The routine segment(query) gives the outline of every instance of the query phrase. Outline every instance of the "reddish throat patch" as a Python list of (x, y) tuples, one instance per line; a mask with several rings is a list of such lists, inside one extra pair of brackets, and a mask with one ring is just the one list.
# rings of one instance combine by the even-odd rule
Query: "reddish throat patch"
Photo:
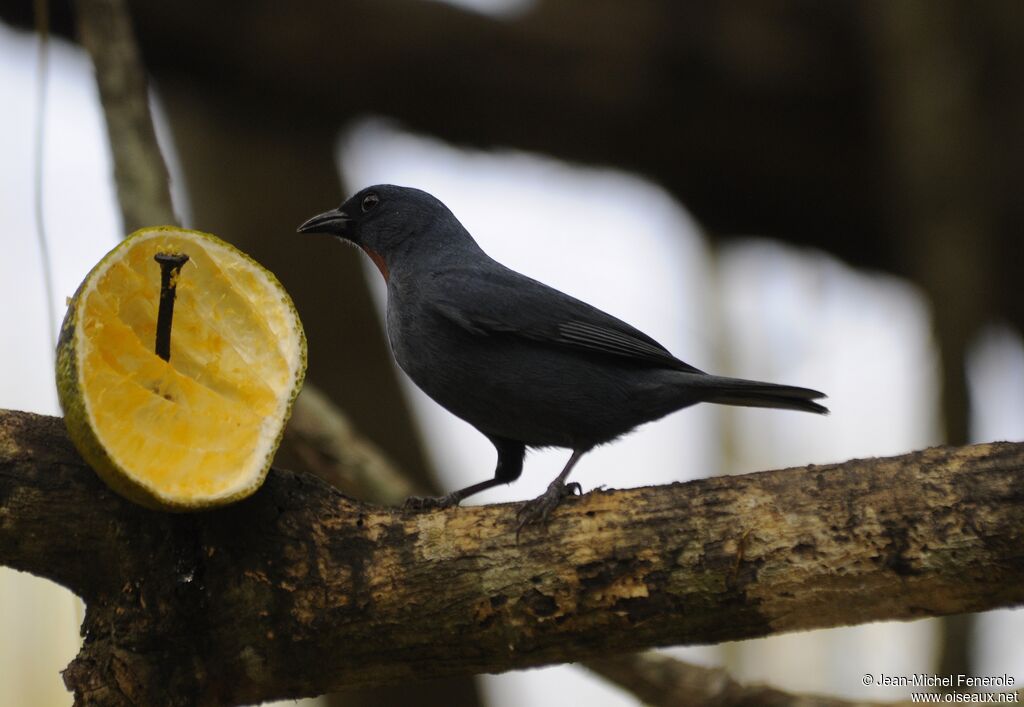
[(364, 247), (363, 250), (369, 257), (376, 266), (386, 281), (389, 279), (389, 273), (386, 263), (382, 255), (374, 251)]

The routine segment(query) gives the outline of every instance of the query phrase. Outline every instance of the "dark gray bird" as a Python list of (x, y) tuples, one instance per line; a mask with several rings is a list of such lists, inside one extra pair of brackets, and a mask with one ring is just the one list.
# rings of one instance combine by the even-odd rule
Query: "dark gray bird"
[(494, 477), (438, 498), (411, 498), (406, 504), (416, 507), (448, 507), (473, 494), (520, 477), (526, 447), (563, 447), (573, 450), (569, 462), (541, 496), (522, 507), (519, 526), (545, 518), (564, 496), (580, 489), (564, 482), (582, 454), (639, 426), (699, 402), (828, 413), (827, 408), (813, 401), (825, 395), (811, 389), (709, 375), (676, 358), (655, 340), (626, 323), (590, 305), (510, 269), (490, 258), (444, 204), (423, 190), (379, 184), (362, 190), (336, 209), (312, 217), (297, 231), (325, 233), (357, 245), (369, 256), (387, 282), (387, 333), (399, 366), (435, 401), (482, 432), (496, 446), (498, 457)]

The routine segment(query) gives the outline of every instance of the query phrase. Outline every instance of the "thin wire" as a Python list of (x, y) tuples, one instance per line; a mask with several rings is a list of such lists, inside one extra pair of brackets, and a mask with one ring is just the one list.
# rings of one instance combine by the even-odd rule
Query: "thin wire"
[(57, 341), (56, 337), (57, 319), (54, 303), (54, 289), (48, 243), (45, 229), (43, 208), (44, 156), (46, 100), (48, 78), (49, 48), (49, 11), (48, 0), (35, 0), (34, 5), (36, 30), (39, 36), (36, 83), (36, 105), (34, 147), (34, 204), (37, 238), (41, 259), (46, 299), (51, 356), (55, 356)]
[[(50, 343), (51, 361), (56, 358), (57, 334), (57, 315), (54, 305), (54, 290), (48, 246), (43, 217), (43, 152), (45, 133), (46, 98), (49, 68), (49, 9), (48, 0), (34, 0), (34, 8), (36, 29), (39, 37), (37, 63), (34, 150), (34, 205), (36, 228), (44, 280), (48, 321), (48, 331)], [(77, 597), (72, 597), (76, 619), (75, 626), (80, 625), (84, 622), (85, 606), (82, 600)], [(79, 632), (76, 628), (72, 635), (80, 641)]]

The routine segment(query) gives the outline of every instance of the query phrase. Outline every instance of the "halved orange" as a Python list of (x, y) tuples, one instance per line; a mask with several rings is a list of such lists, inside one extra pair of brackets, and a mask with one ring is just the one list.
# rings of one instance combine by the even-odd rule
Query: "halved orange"
[[(274, 276), (242, 252), (213, 235), (167, 226), (138, 230), (111, 251), (92, 269), (70, 302), (58, 342), (57, 373), (58, 392), (70, 437), (84, 458), (115, 491), (140, 504), (158, 509), (191, 510), (226, 504), (252, 494), (264, 481), (306, 370), (306, 340), (292, 300)], [(160, 322), (170, 345), (168, 361), (156, 353), (163, 273), (164, 294), (173, 289), (173, 317)], [(156, 255), (183, 254), (189, 259), (178, 269), (164, 274)]]

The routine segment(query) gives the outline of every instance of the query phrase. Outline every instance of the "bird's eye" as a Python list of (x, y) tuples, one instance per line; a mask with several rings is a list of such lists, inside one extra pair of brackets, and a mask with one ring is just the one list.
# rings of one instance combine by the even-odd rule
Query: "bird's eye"
[(372, 193), (365, 196), (361, 204), (361, 208), (364, 213), (369, 211), (375, 207), (379, 202), (379, 198), (376, 194)]

